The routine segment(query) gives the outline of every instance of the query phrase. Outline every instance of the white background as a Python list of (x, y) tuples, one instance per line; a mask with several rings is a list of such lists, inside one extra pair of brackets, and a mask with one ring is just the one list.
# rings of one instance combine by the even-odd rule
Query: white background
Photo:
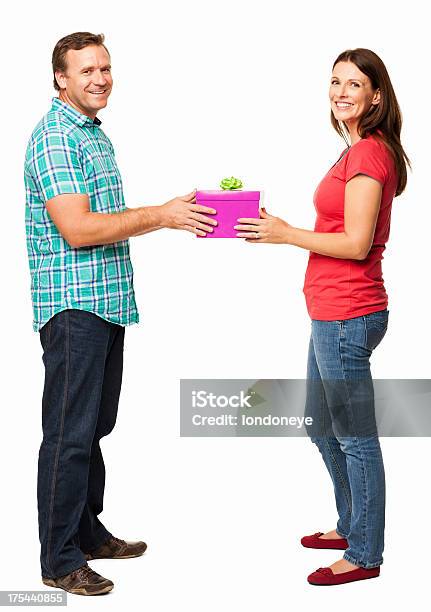
[[(14, 2), (4, 15), (1, 41), (2, 79), (2, 313), (3, 435), (0, 447), (3, 485), (0, 589), (41, 589), (36, 504), (37, 456), (41, 438), (41, 400), (43, 369), (38, 335), (33, 332), (24, 226), (23, 156), (31, 129), (50, 106), (52, 95), (51, 52), (58, 38), (77, 30), (103, 32), (113, 61), (114, 91), (100, 118), (115, 147), (128, 206), (158, 204), (197, 188), (217, 188), (221, 178), (232, 174), (242, 178), (246, 186), (265, 190), (266, 209), (299, 227), (314, 227), (312, 196), (317, 183), (345, 146), (330, 125), (327, 93), (333, 60), (343, 50), (360, 46), (374, 49), (386, 63), (404, 116), (403, 143), (414, 165), (405, 194), (394, 200), (391, 235), (384, 261), (384, 276), (390, 299), (390, 328), (372, 360), (374, 377), (430, 378), (429, 341), (429, 136), (429, 30), (423, 2), (300, 2), (252, 1), (106, 2)], [(115, 590), (107, 597), (87, 598), (69, 595), (69, 607), (142, 607), (149, 611), (283, 610), (293, 602), (302, 609), (332, 610), (338, 603), (358, 611), (372, 603), (409, 605), (412, 597), (424, 597), (428, 574), (428, 547), (415, 544), (427, 540), (429, 516), (429, 439), (382, 439), (387, 479), (387, 519), (385, 559), (380, 579), (320, 590), (308, 585), (305, 576), (318, 567), (328, 565), (340, 556), (337, 552), (306, 550), (299, 545), (301, 535), (335, 528), (336, 516), (331, 483), (316, 448), (306, 439), (188, 439), (179, 437), (179, 378), (304, 378), (310, 325), (301, 291), (308, 253), (290, 246), (251, 245), (239, 240), (198, 240), (190, 234), (165, 230), (132, 240), (135, 286), (142, 323), (127, 330), (123, 389), (116, 429), (102, 442), (108, 475), (102, 520), (116, 536), (127, 539), (145, 539), (150, 546), (142, 559), (94, 561), (92, 567), (115, 582)]]

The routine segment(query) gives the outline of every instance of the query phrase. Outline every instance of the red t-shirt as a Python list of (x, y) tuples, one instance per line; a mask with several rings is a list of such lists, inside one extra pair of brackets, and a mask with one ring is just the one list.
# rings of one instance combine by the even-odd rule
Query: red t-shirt
[(392, 201), (397, 187), (396, 167), (389, 149), (383, 143), (373, 136), (368, 136), (343, 151), (342, 155), (320, 182), (315, 192), (313, 199), (317, 215), (314, 231), (330, 233), (344, 231), (344, 198), (346, 182), (358, 174), (365, 174), (379, 181), (382, 185), (382, 197), (372, 246), (365, 260), (341, 259), (310, 252), (303, 290), (305, 295), (308, 312), (311, 318), (325, 321), (348, 319), (384, 309), (388, 306), (388, 300), (383, 281), (381, 263), (386, 243), (389, 237)]

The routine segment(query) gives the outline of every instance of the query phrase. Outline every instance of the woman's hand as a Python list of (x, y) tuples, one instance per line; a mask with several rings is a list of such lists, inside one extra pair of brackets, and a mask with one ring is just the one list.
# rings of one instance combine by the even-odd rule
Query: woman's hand
[(288, 243), (288, 231), (291, 226), (285, 221), (280, 218), (271, 215), (267, 213), (265, 208), (260, 209), (260, 219), (250, 218), (238, 218), (239, 225), (235, 225), (234, 229), (239, 230), (237, 237), (246, 239), (246, 241), (256, 243)]

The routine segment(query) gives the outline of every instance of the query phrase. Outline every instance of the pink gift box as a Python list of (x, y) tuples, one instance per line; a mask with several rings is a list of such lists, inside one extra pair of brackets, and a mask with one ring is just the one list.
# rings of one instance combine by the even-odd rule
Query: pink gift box
[(197, 236), (201, 238), (235, 238), (239, 230), (235, 230), (233, 226), (238, 225), (238, 218), (246, 217), (249, 218), (259, 218), (259, 211), (260, 191), (228, 190), (200, 190), (196, 192), (196, 203), (216, 210), (217, 214), (208, 216), (217, 220), (219, 225), (214, 226), (213, 232), (209, 232), (204, 236)]

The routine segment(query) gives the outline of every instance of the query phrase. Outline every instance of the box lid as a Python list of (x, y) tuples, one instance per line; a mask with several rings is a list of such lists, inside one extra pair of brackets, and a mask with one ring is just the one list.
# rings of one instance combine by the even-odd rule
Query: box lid
[(237, 201), (248, 200), (260, 200), (260, 191), (232, 190), (199, 190), (195, 193), (197, 198), (201, 198), (207, 200), (233, 200)]

